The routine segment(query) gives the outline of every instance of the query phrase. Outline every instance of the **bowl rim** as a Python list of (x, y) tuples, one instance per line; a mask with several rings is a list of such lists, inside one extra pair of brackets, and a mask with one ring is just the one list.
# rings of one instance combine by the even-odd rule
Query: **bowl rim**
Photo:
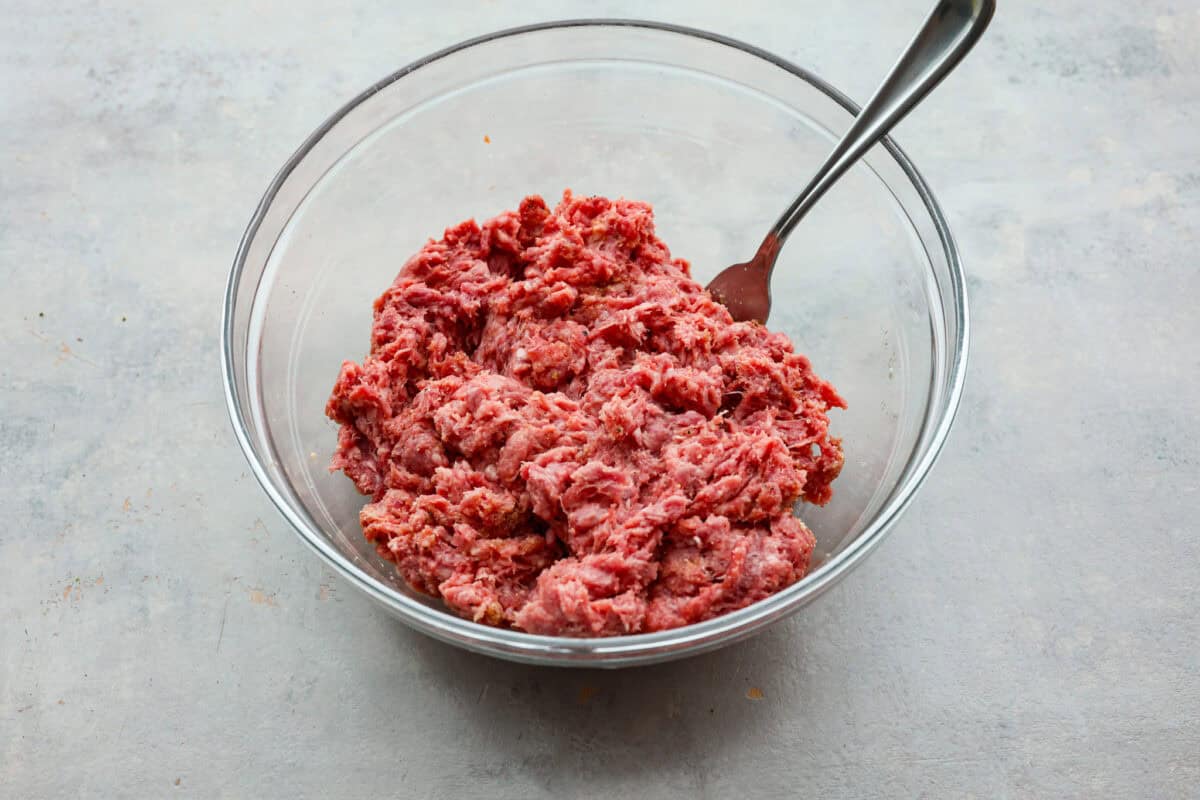
[(964, 386), (970, 335), (966, 283), (959, 253), (941, 208), (917, 168), (889, 136), (880, 142), (913, 185), (930, 216), (946, 257), (957, 336), (947, 343), (948, 373), (944, 403), (926, 447), (889, 500), (855, 540), (791, 587), (744, 608), (705, 621), (663, 631), (596, 638), (545, 636), (483, 625), (422, 604), (364, 573), (301, 518), (277, 489), (251, 441), (238, 390), (233, 343), (238, 290), (251, 245), (276, 196), (296, 167), (331, 129), (371, 96), (427, 65), (477, 45), (524, 34), (581, 27), (646, 29), (700, 39), (735, 49), (779, 67), (822, 92), (854, 116), (861, 108), (836, 88), (808, 70), (766, 50), (720, 34), (676, 24), (636, 19), (585, 18), (553, 21), (513, 27), (474, 37), (424, 56), (382, 78), (344, 104), (311, 133), (278, 171), (260, 200), (241, 239), (225, 288), (221, 334), (222, 370), (225, 400), (236, 438), (254, 476), (277, 509), (300, 536), (336, 572), (417, 629), (435, 638), (496, 656), (533, 663), (587, 666), (619, 666), (671, 659), (710, 650), (748, 636), (796, 610), (835, 584), (877, 547), (905, 511), (941, 453), (958, 410)]

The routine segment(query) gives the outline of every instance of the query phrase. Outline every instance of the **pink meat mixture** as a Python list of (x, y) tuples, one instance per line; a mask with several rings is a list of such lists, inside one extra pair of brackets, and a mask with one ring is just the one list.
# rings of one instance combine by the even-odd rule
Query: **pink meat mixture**
[(372, 501), (360, 511), (363, 531), (413, 588), (441, 598), (452, 611), (479, 622), (549, 635), (602, 636), (661, 630), (701, 621), (761, 600), (799, 580), (808, 568), (814, 536), (791, 512), (797, 499), (823, 505), (844, 462), (840, 440), (829, 437), (827, 409), (845, 405), (832, 386), (818, 378), (787, 337), (755, 323), (737, 322), (690, 277), (688, 262), (673, 258), (654, 232), (652, 208), (644, 203), (567, 194), (553, 211), (536, 195), (481, 225), (469, 220), (451, 228), (408, 261), (391, 287), (375, 302), (370, 354), (362, 363), (344, 362), (326, 411), (342, 427), (332, 469), (342, 469)]

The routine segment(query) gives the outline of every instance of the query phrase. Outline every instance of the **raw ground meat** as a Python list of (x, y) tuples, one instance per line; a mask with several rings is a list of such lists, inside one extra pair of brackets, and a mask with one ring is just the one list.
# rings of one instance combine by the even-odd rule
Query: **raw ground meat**
[(451, 610), (475, 621), (549, 635), (600, 636), (660, 630), (690, 624), (748, 605), (788, 586), (805, 575), (814, 543), (812, 533), (791, 513), (797, 499), (824, 504), (843, 462), (841, 442), (829, 436), (827, 410), (845, 403), (783, 336), (755, 323), (734, 322), (654, 234), (652, 208), (644, 203), (567, 194), (552, 212), (537, 195), (481, 225), (463, 221), (408, 260), (392, 286), (375, 303), (370, 353), (362, 364), (344, 362), (326, 411), (342, 427), (331, 469), (342, 469), (372, 501), (361, 510), (362, 529), (414, 589), (442, 598)]

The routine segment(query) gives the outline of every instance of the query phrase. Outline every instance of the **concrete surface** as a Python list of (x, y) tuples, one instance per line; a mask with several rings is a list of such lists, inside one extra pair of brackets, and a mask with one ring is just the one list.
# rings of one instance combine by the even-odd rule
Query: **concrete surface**
[(329, 111), (396, 65), (470, 35), (517, 23), (582, 15), (644, 15), (721, 30), (805, 63), (863, 99), (928, 0), (740, 3), (700, 2), (526, 2), (348, 2), (162, 3), (0, 0), (0, 498), (0, 796), (9, 798), (224, 797), (1197, 797), (1200, 792), (1200, 547), (1197, 536), (1200, 243), (1200, 11), (1192, 1), (1005, 0), (982, 48), (898, 134), (948, 209), (971, 273), (975, 335), (966, 407), (942, 461), (906, 519), (866, 565), (804, 613), (744, 646), (681, 663), (609, 674), (526, 668), (460, 653), (403, 629), (331, 576), (282, 523), (247, 472), (228, 427), (218, 376), (217, 334), (221, 288), (242, 227), (276, 167)]

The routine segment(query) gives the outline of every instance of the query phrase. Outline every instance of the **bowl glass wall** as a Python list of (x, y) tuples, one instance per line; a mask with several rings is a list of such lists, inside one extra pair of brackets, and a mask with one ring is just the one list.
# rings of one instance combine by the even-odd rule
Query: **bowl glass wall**
[(564, 191), (641, 199), (655, 205), (658, 234), (701, 282), (753, 254), (761, 237), (853, 119), (853, 105), (815, 77), (762, 51), (709, 34), (645, 23), (603, 21), (555, 24), (495, 34), (439, 53), (386, 78), (343, 108), (307, 141), (275, 179), (246, 232), (228, 287), (223, 344), (227, 392), (236, 432), (258, 479), (289, 522), (335, 569), (407, 623), (438, 638), (502, 657), (545, 663), (611, 666), (662, 660), (708, 649), (747, 636), (817, 596), (866, 554), (903, 510), (936, 457), (958, 403), (966, 348), (966, 309), (960, 265), (941, 213), (915, 169), (891, 142), (877, 147), (839, 182), (794, 232), (780, 256), (773, 282), (772, 328), (785, 332), (847, 399), (849, 410), (832, 412), (834, 433), (844, 439), (846, 462), (830, 505), (797, 509), (819, 539), (812, 572), (799, 584), (750, 608), (698, 625), (661, 633), (593, 640), (534, 636), (465, 622), (405, 586), (362, 536), (357, 514), (364, 501), (344, 476), (327, 472), (337, 433), (322, 411), (343, 358), (361, 360), (368, 347), (372, 305), (409, 256), (451, 224), (468, 217), (483, 220), (538, 192), (552, 204)]

